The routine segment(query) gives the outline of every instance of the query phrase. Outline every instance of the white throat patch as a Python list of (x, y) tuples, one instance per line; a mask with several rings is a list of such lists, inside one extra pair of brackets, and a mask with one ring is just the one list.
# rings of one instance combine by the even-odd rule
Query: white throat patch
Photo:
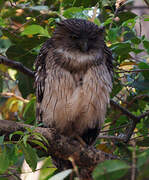
[(67, 57), (65, 58), (73, 60), (77, 61), (76, 60), (80, 63), (82, 63), (86, 61), (93, 61), (98, 59), (102, 57), (101, 56), (99, 52), (97, 53), (93, 52), (95, 53), (85, 54), (80, 52), (76, 52), (76, 53), (65, 50), (61, 48), (57, 48), (59, 49), (54, 49), (56, 50), (54, 51), (58, 53), (64, 57)]

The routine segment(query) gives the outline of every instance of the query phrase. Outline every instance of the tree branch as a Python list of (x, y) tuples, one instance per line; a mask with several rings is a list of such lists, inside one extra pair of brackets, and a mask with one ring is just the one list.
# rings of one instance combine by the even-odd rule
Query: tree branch
[(133, 133), (135, 128), (136, 128), (137, 123), (139, 123), (141, 119), (147, 117), (145, 116), (149, 116), (149, 111), (148, 111), (144, 113), (139, 116), (137, 116), (133, 114), (126, 109), (119, 105), (119, 104), (112, 100), (110, 100), (111, 105), (120, 110), (121, 110), (123, 114), (124, 114), (129, 118), (133, 120), (132, 123), (128, 129), (127, 129), (124, 140), (125, 144), (126, 142), (127, 144), (130, 139)]
[[(148, 111), (139, 116), (137, 116), (133, 114), (129, 111), (114, 101), (112, 100), (110, 100), (110, 102), (111, 106), (112, 106), (118, 109), (129, 118), (133, 120), (132, 125), (127, 130), (126, 141), (124, 142), (128, 142), (131, 136), (132, 135), (137, 123), (139, 123), (141, 119), (147, 116), (149, 116), (149, 112)], [(21, 64), (20, 62), (13, 61), (8, 59), (7, 57), (1, 56), (0, 57), (0, 65), (1, 63), (6, 65), (19, 71), (33, 78), (34, 78), (34, 72), (29, 69)]]
[(110, 104), (114, 107), (122, 111), (123, 115), (124, 114), (131, 119), (136, 121), (138, 118), (138, 117), (134, 115), (129, 111), (117, 103), (113, 100), (110, 100)]
[[(53, 157), (59, 158), (65, 160), (65, 161), (72, 157), (76, 164), (81, 170), (81, 171), (90, 172), (90, 174), (97, 164), (102, 162), (106, 159), (113, 159), (117, 157), (105, 153), (101, 151), (97, 150), (92, 146), (88, 147), (84, 147), (77, 141), (73, 139), (65, 137), (56, 132), (55, 129), (50, 128), (46, 128), (38, 127), (34, 129), (34, 132), (37, 132), (44, 136), (48, 141), (49, 143), (48, 150), (48, 154), (46, 155), (50, 155)], [(9, 135), (10, 134), (16, 131), (26, 131), (25, 127), (31, 128), (35, 127), (33, 126), (24, 124), (12, 121), (4, 120), (0, 120), (0, 135), (5, 135), (5, 138), (8, 139)], [(83, 172), (82, 175), (84, 174), (85, 175)]]
[(144, 0), (144, 1), (148, 7), (149, 9), (149, 2), (146, 0)]
[(3, 64), (15, 69), (33, 78), (34, 78), (34, 72), (29, 69), (21, 64), (22, 63), (11, 60), (4, 56), (0, 56), (0, 64)]

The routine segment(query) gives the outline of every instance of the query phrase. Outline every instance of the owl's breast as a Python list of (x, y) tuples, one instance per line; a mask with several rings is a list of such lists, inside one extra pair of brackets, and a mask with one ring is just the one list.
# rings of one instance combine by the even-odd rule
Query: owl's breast
[(82, 134), (86, 129), (91, 128), (99, 127), (103, 124), (108, 103), (109, 103), (109, 94), (111, 90), (112, 86), (111, 78), (107, 69), (105, 65), (98, 66), (93, 66), (85, 72), (82, 71), (73, 73), (59, 67), (55, 69), (52, 68), (47, 70), (47, 77), (45, 81), (46, 87), (45, 86), (44, 97), (40, 109), (42, 110), (43, 122), (46, 126), (55, 127), (62, 133), (67, 135), (72, 134), (70, 135), (77, 134)]

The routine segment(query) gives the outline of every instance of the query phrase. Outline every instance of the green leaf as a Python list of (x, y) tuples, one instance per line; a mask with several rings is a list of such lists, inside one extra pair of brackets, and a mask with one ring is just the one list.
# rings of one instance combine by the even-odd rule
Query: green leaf
[(39, 145), (41, 147), (46, 151), (48, 150), (46, 146), (41, 142), (37, 140), (29, 140), (35, 144)]
[(111, 46), (112, 51), (115, 53), (116, 53), (117, 56), (120, 56), (121, 59), (125, 59), (129, 58), (129, 54), (132, 50), (131, 45), (132, 44), (131, 41), (125, 41), (127, 42), (116, 43)]
[(106, 20), (102, 25), (105, 26), (113, 22), (113, 17), (111, 17), (107, 19)]
[(24, 118), (26, 123), (28, 124), (34, 122), (35, 120), (35, 106), (36, 98), (35, 97), (31, 99), (25, 107), (23, 114), (23, 118)]
[(43, 163), (42, 167), (40, 171), (40, 175), (39, 180), (48, 180), (48, 179), (56, 174), (57, 174), (56, 171), (57, 169), (53, 167), (53, 163), (51, 158), (49, 157), (48, 157), (44, 159), (44, 165)]
[(139, 146), (145, 147), (149, 147), (149, 137), (144, 137), (146, 138), (136, 141), (136, 144)]
[(4, 20), (1, 16), (0, 18), (0, 26), (4, 28), (5, 26), (6, 28), (6, 25)]
[(141, 42), (140, 38), (136, 36), (137, 37), (132, 38), (131, 41), (132, 43), (136, 44), (140, 44)]
[(149, 54), (149, 41), (148, 40), (144, 40), (143, 43), (144, 47), (147, 51)]
[(16, 77), (18, 81), (19, 90), (20, 90), (23, 97), (26, 98), (27, 96), (28, 95), (34, 92), (33, 85), (33, 79), (31, 78), (27, 78), (29, 77), (20, 72), (18, 72), (16, 76)]
[(116, 180), (124, 176), (127, 172), (129, 168), (130, 168), (128, 164), (123, 161), (119, 160), (107, 160), (102, 163), (101, 163), (97, 166), (93, 172), (93, 178), (96, 180), (105, 180), (109, 179), (110, 176), (110, 180)]
[(48, 31), (41, 26), (39, 25), (30, 25), (28, 26), (27, 26), (21, 34), (22, 35), (30, 35), (39, 34), (43, 35), (47, 37), (49, 37), (49, 35)]
[(133, 20), (131, 19), (134, 19), (137, 15), (129, 11), (125, 11), (127, 12), (124, 11), (122, 13), (121, 11), (118, 15), (119, 19), (120, 17), (120, 22), (122, 22), (122, 23), (126, 21), (126, 23), (128, 19), (129, 20), (132, 22)]
[(145, 151), (138, 156), (137, 164), (137, 168), (141, 168), (147, 161), (148, 163), (149, 155), (149, 150), (147, 150)]
[(132, 48), (132, 52), (136, 53), (134, 54), (138, 54), (145, 51), (143, 50), (145, 49)]
[[(149, 80), (149, 64), (145, 63), (146, 62), (142, 62), (138, 64), (138, 67), (141, 69), (145, 69), (146, 71), (142, 71), (141, 73), (147, 81), (148, 80)], [(147, 70), (148, 70), (148, 71), (147, 71)]]
[(48, 179), (49, 180), (62, 180), (66, 178), (72, 171), (72, 169), (67, 169), (69, 170), (65, 170), (53, 176), (52, 178)]
[(20, 145), (20, 146), (24, 154), (25, 158), (26, 161), (32, 170), (33, 171), (35, 171), (37, 164), (37, 155), (34, 149), (33, 149), (28, 143), (26, 147), (22, 142)]
[(0, 136), (0, 145), (2, 145), (4, 141), (4, 135)]
[(110, 95), (113, 99), (114, 95), (115, 97), (117, 93), (118, 94), (123, 87), (119, 81), (117, 80), (114, 81), (114, 82), (112, 91)]
[(87, 9), (80, 7), (71, 7), (73, 8), (69, 8), (64, 11), (63, 16), (65, 16), (67, 18), (88, 18), (89, 17), (88, 12), (89, 8), (85, 8)]
[(0, 173), (3, 173), (8, 169), (9, 165), (9, 161), (7, 153), (6, 147), (5, 145), (4, 149), (0, 154)]
[(146, 91), (147, 90), (148, 92), (149, 88), (149, 80), (137, 80), (139, 81), (135, 81), (131, 84), (129, 86), (133, 87), (141, 91)]
[(2, 9), (5, 2), (5, 0), (1, 0), (0, 3), (0, 11)]
[(13, 133), (9, 135), (9, 139), (11, 142), (12, 137), (15, 135), (22, 135), (23, 137), (24, 133), (25, 132), (19, 131), (15, 131), (17, 132), (13, 132)]
[(149, 15), (143, 15), (144, 21), (149, 21)]
[(30, 136), (31, 135), (25, 135), (22, 140), (23, 140), (24, 146), (27, 147), (27, 141)]
[(0, 94), (3, 90), (3, 79), (0, 75)]
[(48, 141), (44, 136), (37, 132), (33, 132), (32, 135), (36, 137), (35, 138), (41, 141), (42, 141), (48, 145), (49, 145), (49, 142)]
[(123, 26), (128, 27), (126, 28), (130, 27), (128, 28), (133, 28), (135, 26), (136, 22), (136, 18), (132, 18), (134, 19), (128, 19), (128, 20), (123, 22), (122, 25)]
[(109, 40), (112, 42), (116, 40), (118, 36), (118, 34), (119, 28), (111, 28), (108, 33)]
[(11, 45), (11, 43), (9, 39), (0, 39), (0, 53), (5, 55), (5, 53), (7, 50)]
[(46, 6), (42, 5), (44, 6), (37, 5), (39, 6), (35, 6), (29, 7), (29, 9), (39, 11), (48, 11), (49, 10), (48, 6)]

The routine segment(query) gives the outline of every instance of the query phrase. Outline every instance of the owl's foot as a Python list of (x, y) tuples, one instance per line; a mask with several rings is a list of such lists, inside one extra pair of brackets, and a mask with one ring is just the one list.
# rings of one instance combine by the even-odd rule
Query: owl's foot
[(78, 135), (76, 135), (75, 138), (79, 141), (81, 145), (85, 148), (87, 147), (87, 145), (83, 139)]

